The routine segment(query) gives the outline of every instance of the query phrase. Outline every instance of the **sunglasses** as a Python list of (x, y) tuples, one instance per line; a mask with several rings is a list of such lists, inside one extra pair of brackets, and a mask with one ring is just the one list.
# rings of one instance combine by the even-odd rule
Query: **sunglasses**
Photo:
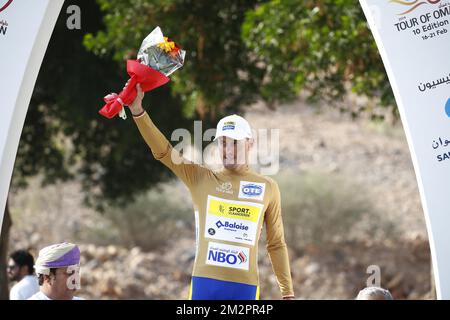
[(8, 265), (7, 268), (7, 270), (11, 270), (16, 268), (18, 266), (14, 265)]

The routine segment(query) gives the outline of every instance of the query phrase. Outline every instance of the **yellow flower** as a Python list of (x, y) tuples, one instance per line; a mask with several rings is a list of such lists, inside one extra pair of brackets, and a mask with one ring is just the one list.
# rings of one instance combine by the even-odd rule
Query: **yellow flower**
[(159, 44), (158, 43), (158, 47), (162, 49), (166, 52), (171, 52), (174, 48), (175, 50), (175, 43), (172, 41), (168, 41), (168, 37), (164, 37), (164, 42), (163, 42)]

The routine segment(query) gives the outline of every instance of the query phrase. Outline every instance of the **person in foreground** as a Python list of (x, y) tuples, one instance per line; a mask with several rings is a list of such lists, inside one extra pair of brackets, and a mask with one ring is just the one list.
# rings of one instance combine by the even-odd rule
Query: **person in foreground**
[(76, 290), (80, 288), (80, 251), (77, 245), (70, 243), (61, 243), (46, 247), (41, 250), (34, 266), (37, 274), (40, 287), (40, 291), (27, 300), (84, 300), (81, 298), (74, 296)]
[(256, 173), (249, 167), (249, 153), (253, 143), (251, 128), (246, 120), (236, 115), (229, 116), (219, 121), (215, 138), (218, 142), (224, 169), (215, 171), (183, 159), (179, 152), (175, 150), (155, 125), (142, 107), (143, 92), (138, 84), (136, 98), (130, 107), (135, 122), (143, 138), (150, 148), (154, 157), (170, 169), (190, 190), (194, 205), (196, 228), (196, 253), (190, 290), (189, 299), (216, 300), (252, 300), (259, 299), (259, 278), (257, 262), (258, 243), (264, 223), (266, 227), (267, 248), (283, 299), (294, 299), (294, 294), (289, 263), (288, 252), (284, 237), (284, 231), (281, 213), (280, 193), (277, 183), (270, 178)]

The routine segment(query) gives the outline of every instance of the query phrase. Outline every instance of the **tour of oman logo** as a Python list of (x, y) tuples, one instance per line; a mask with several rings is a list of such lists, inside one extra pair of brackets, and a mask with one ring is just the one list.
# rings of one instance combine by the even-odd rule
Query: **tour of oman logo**
[[(8, 29), (8, 22), (2, 19), (1, 21), (0, 19), (0, 35), (6, 35), (6, 33)], [(11, 4), (13, 0), (0, 0), (0, 13), (1, 13)]]
[(429, 4), (433, 5), (437, 4), (441, 2), (441, 0), (413, 0), (409, 1), (405, 0), (390, 0), (391, 3), (395, 3), (400, 4), (408, 8), (407, 9), (407, 10), (403, 12), (399, 13), (399, 15), (405, 15), (415, 10), (420, 6)]
[(4, 11), (12, 2), (14, 0), (0, 0), (0, 12)]

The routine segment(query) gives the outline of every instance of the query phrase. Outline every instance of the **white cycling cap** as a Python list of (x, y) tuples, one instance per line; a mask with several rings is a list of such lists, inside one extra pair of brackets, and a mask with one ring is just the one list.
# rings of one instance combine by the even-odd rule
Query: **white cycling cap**
[(216, 141), (220, 137), (228, 137), (235, 140), (242, 140), (248, 138), (252, 138), (252, 133), (251, 128), (248, 122), (242, 117), (234, 114), (223, 118), (219, 122), (217, 126), (215, 138)]

